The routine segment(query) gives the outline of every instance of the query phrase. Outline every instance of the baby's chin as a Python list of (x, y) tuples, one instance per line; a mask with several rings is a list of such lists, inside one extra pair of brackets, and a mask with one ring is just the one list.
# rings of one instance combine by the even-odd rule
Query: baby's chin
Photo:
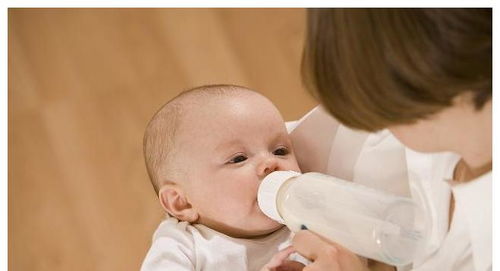
[(266, 236), (271, 234), (284, 227), (284, 225), (276, 222), (271, 225), (267, 225), (267, 227), (262, 227), (262, 229), (258, 229), (249, 231), (242, 232), (241, 234), (241, 238), (248, 238), (248, 239), (265, 237)]
[(283, 227), (284, 225), (272, 219), (266, 215), (257, 207), (258, 218), (256, 219), (260, 229), (262, 229), (262, 232), (267, 232), (268, 234), (273, 232)]
[(276, 230), (281, 229), (284, 225), (274, 220), (273, 220), (262, 213), (260, 218), (259, 221), (260, 222), (257, 230), (254, 231), (256, 236), (260, 236), (269, 234), (276, 231)]
[(204, 219), (197, 222), (200, 224), (202, 224), (214, 230), (234, 238), (239, 238), (252, 239), (257, 238), (264, 237), (271, 234), (285, 226), (271, 219), (263, 214), (257, 216), (256, 215), (250, 216), (246, 219), (245, 223), (222, 223), (212, 220)]
[(234, 233), (239, 236), (233, 236), (233, 237), (248, 238), (255, 238), (264, 237), (284, 227), (284, 225), (277, 222), (266, 216), (263, 213), (258, 216), (253, 216), (253, 218), (249, 218), (249, 220), (244, 229), (240, 228)]

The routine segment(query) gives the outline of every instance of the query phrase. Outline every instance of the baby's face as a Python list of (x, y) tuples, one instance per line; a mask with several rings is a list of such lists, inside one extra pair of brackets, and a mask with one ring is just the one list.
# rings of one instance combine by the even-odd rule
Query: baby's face
[(199, 223), (234, 237), (251, 237), (269, 233), (282, 226), (263, 214), (257, 205), (257, 191), (260, 183), (266, 175), (277, 170), (289, 170), (300, 171), (292, 149), (291, 143), (283, 121), (278, 111), (271, 102), (257, 95), (246, 95), (240, 98), (225, 98), (221, 101), (208, 103), (187, 114), (178, 130), (176, 145), (180, 152), (179, 158), (188, 172), (184, 188), (188, 200), (199, 214)]

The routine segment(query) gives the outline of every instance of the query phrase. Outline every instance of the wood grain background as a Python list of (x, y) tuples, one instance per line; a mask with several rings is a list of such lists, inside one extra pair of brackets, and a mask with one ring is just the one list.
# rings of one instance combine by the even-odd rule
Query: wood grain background
[(207, 83), (236, 83), (258, 90), (274, 102), (287, 120), (297, 119), (316, 104), (301, 84), (299, 68), (304, 31), (304, 10), (300, 9), (10, 9), (8, 22), (9, 62), (8, 66), (9, 92), (9, 214), (9, 270), (137, 270), (150, 244), (151, 236), (163, 215), (146, 175), (141, 150), (143, 130), (148, 120), (158, 107), (184, 89)]

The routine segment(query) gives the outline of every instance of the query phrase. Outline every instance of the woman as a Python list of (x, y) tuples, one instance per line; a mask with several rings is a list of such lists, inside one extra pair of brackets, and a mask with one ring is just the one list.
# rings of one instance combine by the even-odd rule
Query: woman
[[(409, 152), (408, 161), (425, 158), (432, 162), (428, 174), (434, 182), (447, 181), (451, 193), (428, 195), (446, 201), (447, 210), (437, 213), (437, 217), (445, 220), (445, 228), (437, 246), (426, 248), (424, 255), (415, 261), (409, 270), (478, 270), (491, 270), (491, 175), (492, 161), (491, 130), (492, 106), (491, 102), (492, 84), (491, 9), (316, 9), (308, 11), (308, 30), (303, 62), (304, 78), (310, 89), (332, 116), (351, 128), (369, 131), (377, 131), (386, 128), (407, 147), (417, 152)], [(365, 270), (359, 259), (352, 253), (307, 231), (300, 231), (293, 242), (295, 249), (313, 262), (306, 270)], [(420, 153), (432, 153), (445, 151), (456, 153), (459, 159)]]

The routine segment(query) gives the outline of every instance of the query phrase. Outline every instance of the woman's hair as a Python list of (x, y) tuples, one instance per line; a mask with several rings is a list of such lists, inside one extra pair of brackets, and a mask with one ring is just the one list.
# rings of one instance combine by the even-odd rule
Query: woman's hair
[(305, 84), (315, 97), (319, 99), (329, 112), (345, 125), (358, 129), (374, 131), (395, 125), (412, 123), (419, 119), (425, 118), (451, 105), (454, 97), (465, 92), (471, 92), (476, 110), (481, 109), (484, 104), (491, 99), (492, 85), (491, 9), (309, 9), (308, 15), (307, 37), (303, 56), (302, 71)]

